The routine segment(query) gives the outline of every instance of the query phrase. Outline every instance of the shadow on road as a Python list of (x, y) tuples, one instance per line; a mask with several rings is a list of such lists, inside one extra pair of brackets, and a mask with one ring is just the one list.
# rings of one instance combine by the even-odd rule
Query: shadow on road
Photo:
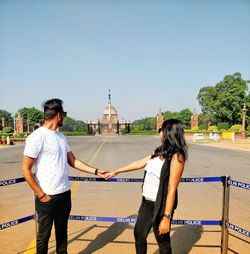
[[(174, 232), (171, 238), (173, 253), (178, 254), (188, 254), (197, 241), (201, 238), (202, 228), (201, 226), (188, 226), (180, 226), (173, 229)], [(91, 242), (89, 244), (85, 249), (77, 254), (89, 254), (93, 253), (98, 250), (103, 248), (104, 246), (113, 241), (127, 229), (130, 228), (134, 228), (128, 223), (114, 223), (102, 233), (98, 234), (96, 238)], [(80, 236), (78, 236), (71, 240), (73, 241)], [(157, 251), (152, 254), (158, 254), (159, 252)], [(137, 215), (132, 215), (128, 217), (134, 217)], [(127, 244), (129, 242), (123, 242)], [(133, 244), (135, 243), (130, 243)]]
[[(172, 236), (171, 237), (171, 242), (173, 253), (178, 254), (189, 254), (192, 248), (195, 244), (201, 237), (202, 227), (200, 226), (188, 226), (184, 225), (186, 226), (180, 226), (173, 229), (172, 229), (174, 232)], [(157, 254), (160, 252), (156, 251), (152, 254)]]
[[(133, 227), (128, 223), (113, 223), (108, 229), (101, 233), (97, 235), (97, 237), (91, 242), (88, 245), (85, 249), (78, 253), (81, 254), (89, 254), (93, 253), (98, 250), (103, 248), (104, 246), (113, 241), (127, 229)], [(136, 214), (132, 214), (134, 215), (130, 215), (128, 218), (136, 217)]]
[(186, 254), (190, 252), (192, 248), (199, 239), (201, 238), (202, 226), (189, 226), (185, 225), (185, 226), (176, 227), (175, 230), (175, 231), (171, 238), (172, 243), (173, 253), (180, 254)]
[[(171, 241), (173, 253), (178, 254), (186, 254), (190, 253), (191, 249), (194, 247), (209, 248), (207, 247), (214, 248), (220, 246), (215, 246), (195, 245), (201, 237), (202, 231), (202, 226), (190, 226), (184, 225), (186, 226), (179, 226), (171, 229), (175, 232), (171, 235)], [(121, 243), (128, 244), (134, 244), (134, 242), (122, 241), (114, 241), (120, 235), (127, 229), (133, 229), (135, 225), (131, 225), (128, 223), (114, 223), (104, 231), (102, 233), (98, 234), (96, 238), (89, 243), (87, 247), (77, 254), (91, 254), (101, 249), (111, 242)], [(82, 231), (68, 242), (69, 244), (75, 241), (81, 240), (82, 236), (88, 232), (99, 226), (93, 225)], [(159, 254), (158, 250), (152, 254)], [(53, 251), (49, 254), (54, 254), (57, 252)], [(136, 217), (135, 214), (128, 217)], [(150, 244), (157, 245), (155, 241), (155, 243), (148, 243)], [(84, 240), (90, 241), (88, 238)]]

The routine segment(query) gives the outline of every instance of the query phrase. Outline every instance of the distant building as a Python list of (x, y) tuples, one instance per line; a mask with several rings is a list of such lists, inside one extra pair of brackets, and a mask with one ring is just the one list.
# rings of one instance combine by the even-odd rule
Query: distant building
[(18, 112), (18, 116), (19, 117), (15, 118), (15, 131), (18, 133), (23, 133), (23, 117), (22, 119), (21, 114), (22, 113)]
[(92, 121), (88, 122), (88, 128), (92, 128), (92, 129), (95, 134), (110, 135), (119, 135), (121, 130), (122, 129), (126, 129), (128, 133), (129, 132), (130, 126), (130, 122), (129, 122), (124, 119), (120, 119), (119, 120), (117, 111), (111, 102), (111, 94), (109, 89), (108, 100), (108, 104), (105, 108), (103, 115), (102, 120), (98, 119), (96, 121)]
[(197, 114), (195, 109), (194, 108), (193, 115), (191, 117), (191, 129), (198, 127), (198, 114)]
[(161, 128), (163, 121), (164, 123), (164, 118), (161, 112), (161, 109), (160, 111), (157, 115), (156, 129), (158, 132), (159, 128)]

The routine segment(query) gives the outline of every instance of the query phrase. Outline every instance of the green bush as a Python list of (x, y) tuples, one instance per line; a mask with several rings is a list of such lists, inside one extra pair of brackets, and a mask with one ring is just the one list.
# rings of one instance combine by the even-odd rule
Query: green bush
[(193, 127), (191, 130), (191, 131), (196, 132), (200, 131), (199, 130), (199, 127)]
[(217, 126), (209, 126), (208, 131), (210, 132), (214, 131), (218, 131), (218, 130)]
[(229, 128), (229, 123), (227, 122), (221, 122), (219, 123), (218, 124), (218, 130), (228, 130)]
[(236, 125), (230, 126), (232, 127), (228, 130), (235, 132), (240, 132), (242, 130), (242, 126), (238, 124)]
[(65, 131), (61, 132), (66, 136), (83, 136), (88, 134), (85, 132), (63, 132)]
[(155, 130), (151, 130), (137, 131), (133, 130), (129, 133), (125, 133), (125, 134), (130, 135), (156, 135), (159, 133)]
[(4, 127), (3, 130), (3, 132), (8, 134), (12, 132), (13, 132), (13, 128), (11, 127)]
[(208, 130), (203, 129), (199, 126), (200, 127), (194, 127), (190, 130), (186, 130), (186, 132), (198, 132), (198, 133), (202, 132), (206, 132)]
[(207, 129), (207, 125), (201, 124), (199, 125), (199, 129), (203, 129), (206, 130)]
[(16, 132), (13, 136), (13, 138), (26, 138), (28, 135), (29, 134), (25, 132), (23, 133), (18, 133)]

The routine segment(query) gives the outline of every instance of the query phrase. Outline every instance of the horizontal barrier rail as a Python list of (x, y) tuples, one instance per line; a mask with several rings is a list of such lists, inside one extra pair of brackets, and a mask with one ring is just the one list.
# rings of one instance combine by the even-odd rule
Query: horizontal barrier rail
[[(125, 217), (127, 218), (119, 217), (109, 217), (91, 216), (71, 215), (69, 216), (69, 220), (91, 221), (105, 222), (124, 223), (136, 223), (137, 218), (135, 217)], [(209, 225), (221, 225), (221, 221), (217, 220), (172, 220), (171, 224), (180, 225), (190, 225), (194, 226)]]
[(230, 223), (227, 223), (227, 226), (228, 228), (233, 230), (247, 237), (250, 237), (250, 232), (240, 227)]
[(208, 226), (215, 226), (213, 225), (221, 226), (221, 220), (172, 220), (171, 224), (178, 225), (182, 225), (199, 226), (205, 225)]
[(20, 177), (22, 178), (11, 179), (3, 180), (0, 181), (0, 187), (1, 187), (14, 184), (20, 183), (26, 181), (24, 177)]
[(229, 180), (228, 183), (230, 185), (241, 188), (245, 189), (250, 190), (250, 184), (245, 183), (234, 180)]
[(143, 182), (143, 179), (141, 178), (111, 178), (108, 180), (102, 179), (104, 178), (94, 177), (79, 177), (69, 176), (69, 180), (72, 181), (83, 181), (96, 182), (94, 181), (99, 182), (133, 182), (137, 183), (139, 182)]
[[(93, 216), (72, 215), (70, 215), (68, 220), (87, 221), (107, 222), (120, 223), (136, 223), (137, 218), (135, 217), (125, 217), (127, 218), (119, 217), (113, 217)], [(205, 226), (212, 225), (216, 225), (220, 226), (222, 221), (218, 220), (173, 220), (172, 219), (171, 224), (176, 225), (185, 225), (198, 226), (207, 225)], [(34, 215), (32, 215), (23, 218), (4, 223), (0, 224), (0, 230), (6, 229), (10, 227), (15, 226), (24, 222), (34, 219)], [(246, 230), (241, 229), (242, 231), (247, 232)], [(237, 228), (238, 227), (233, 225), (233, 226)], [(246, 235), (246, 234), (247, 233), (243, 234)]]
[[(135, 182), (133, 183), (143, 182), (143, 178), (112, 178), (108, 180), (102, 179), (104, 178), (94, 177), (85, 177), (73, 176), (69, 176), (69, 180), (72, 181), (80, 181), (99, 182)], [(222, 182), (222, 177), (198, 177), (196, 178), (181, 178), (181, 182), (199, 183), (200, 182)], [(0, 187), (11, 185), (19, 183), (26, 181), (25, 178), (22, 177), (22, 178), (11, 179), (3, 180), (0, 181)]]
[(223, 178), (221, 177), (199, 177), (195, 178), (181, 178), (180, 182), (193, 182), (191, 183), (200, 182), (222, 182), (223, 180)]
[(34, 219), (34, 215), (30, 215), (32, 216), (29, 216), (22, 218), (10, 221), (11, 222), (8, 222), (0, 224), (0, 230), (2, 230), (10, 227), (15, 226), (17, 225), (28, 221)]

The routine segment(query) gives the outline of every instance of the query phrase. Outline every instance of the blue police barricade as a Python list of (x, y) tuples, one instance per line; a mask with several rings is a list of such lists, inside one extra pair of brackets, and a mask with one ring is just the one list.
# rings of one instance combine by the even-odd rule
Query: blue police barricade
[[(188, 183), (218, 182), (223, 182), (223, 201), (222, 220), (173, 220), (171, 224), (182, 225), (191, 225), (195, 226), (208, 225), (216, 225), (221, 226), (221, 253), (226, 254), (228, 250), (228, 229), (232, 229), (248, 237), (250, 232), (242, 228), (229, 223), (228, 219), (229, 211), (229, 187), (230, 185), (250, 190), (250, 184), (234, 181), (236, 180), (231, 180), (229, 176), (223, 176), (221, 177), (207, 177), (185, 178), (181, 178), (181, 182)], [(106, 222), (135, 223), (137, 218), (106, 217), (93, 216), (70, 215), (69, 220), (94, 221)], [(69, 181), (78, 181), (99, 182), (103, 181), (108, 182), (122, 182), (129, 183), (127, 182), (136, 183), (143, 182), (143, 179), (139, 178), (112, 178), (107, 181), (101, 178), (93, 177), (87, 177), (69, 176)], [(36, 214), (22, 218), (0, 224), (0, 230), (8, 228), (33, 219), (36, 221)], [(26, 180), (23, 178), (18, 178), (16, 179), (12, 179), (4, 180), (0, 181), (0, 187), (6, 186), (23, 182)]]
[[(230, 185), (237, 188), (241, 188), (245, 190), (250, 190), (250, 184), (242, 182), (241, 182), (234, 180), (228, 179), (228, 185)], [(228, 228), (233, 230), (247, 237), (250, 237), (250, 232), (248, 231), (247, 230), (235, 225), (228, 222), (227, 221), (227, 225), (226, 225)]]

